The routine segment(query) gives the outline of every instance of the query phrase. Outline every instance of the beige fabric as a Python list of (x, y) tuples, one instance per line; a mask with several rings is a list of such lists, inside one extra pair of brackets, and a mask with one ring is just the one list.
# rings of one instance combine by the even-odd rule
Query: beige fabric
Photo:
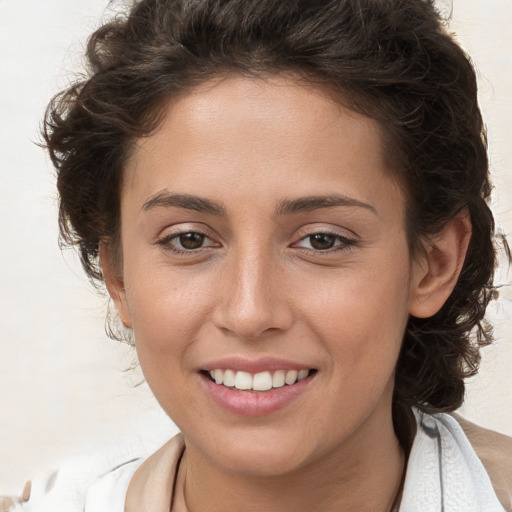
[(177, 486), (175, 484), (179, 463), (185, 447), (182, 434), (178, 434), (147, 459), (135, 473), (128, 488), (125, 507), (125, 512), (169, 512), (169, 503), (172, 503), (174, 490)]

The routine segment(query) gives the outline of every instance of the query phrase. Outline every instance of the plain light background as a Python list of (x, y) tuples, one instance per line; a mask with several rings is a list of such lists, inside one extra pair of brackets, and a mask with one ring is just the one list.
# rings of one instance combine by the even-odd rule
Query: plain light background
[[(134, 357), (127, 347), (107, 339), (103, 329), (107, 301), (94, 292), (87, 282), (72, 252), (60, 253), (57, 242), (56, 199), (53, 172), (44, 152), (37, 145), (39, 124), (46, 104), (53, 94), (67, 85), (81, 65), (81, 55), (87, 35), (100, 23), (100, 19), (111, 14), (106, 0), (0, 0), (0, 493), (19, 493), (26, 479), (70, 456), (85, 452), (100, 451), (124, 440), (133, 439), (155, 448), (177, 430), (160, 410), (145, 385), (134, 387), (142, 379), (139, 372), (126, 371)], [(499, 226), (505, 234), (512, 232), (512, 146), (510, 139), (512, 112), (511, 88), (512, 74), (512, 0), (443, 0), (438, 3), (443, 12), (454, 11), (451, 27), (476, 64), (480, 77), (480, 98), (489, 133), (491, 162), (496, 190), (493, 203)], [(490, 317), (496, 320), (497, 343), (484, 350), (481, 374), (468, 384), (469, 393), (461, 413), (481, 424), (512, 435), (512, 307), (510, 290), (505, 285), (500, 303), (492, 308)], [(503, 269), (498, 279), (504, 284), (511, 281), (512, 275)]]

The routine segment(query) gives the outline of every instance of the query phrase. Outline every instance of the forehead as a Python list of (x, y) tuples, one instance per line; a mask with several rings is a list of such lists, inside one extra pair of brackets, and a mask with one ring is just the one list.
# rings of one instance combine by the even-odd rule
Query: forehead
[(320, 87), (302, 83), (289, 77), (277, 76), (261, 79), (231, 76), (206, 83), (171, 101), (165, 107), (163, 121), (153, 135), (138, 141), (126, 170), (123, 195), (128, 192), (140, 206), (151, 195), (163, 189), (208, 196), (214, 193), (229, 198), (233, 193), (282, 197), (330, 193), (333, 187), (342, 188), (338, 192), (366, 201), (379, 201), (384, 183), (393, 189), (399, 199), (401, 195), (385, 162), (381, 127), (378, 122), (348, 109), (333, 99), (333, 95)]

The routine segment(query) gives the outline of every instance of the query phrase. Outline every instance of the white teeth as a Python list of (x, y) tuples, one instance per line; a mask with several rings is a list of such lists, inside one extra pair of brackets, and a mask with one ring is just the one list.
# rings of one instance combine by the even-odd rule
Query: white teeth
[(219, 369), (216, 369), (214, 375), (215, 382), (218, 384), (222, 384), (223, 382), (223, 371)]
[(252, 389), (258, 391), (264, 391), (268, 390), (272, 388), (272, 375), (267, 371), (259, 373), (254, 375), (253, 380)]
[(274, 373), (272, 380), (272, 387), (276, 388), (283, 387), (285, 384), (285, 371), (283, 370), (279, 370)]
[(247, 372), (239, 371), (236, 373), (235, 380), (235, 384), (234, 382), (235, 388), (236, 388), (240, 390), (248, 390), (252, 389), (253, 379), (252, 375)]
[(229, 369), (224, 371), (224, 375), (223, 384), (226, 386), (230, 387), (234, 387), (235, 385), (235, 376), (236, 376), (234, 371)]
[(310, 370), (304, 369), (299, 371), (295, 370), (278, 370), (272, 373), (269, 371), (265, 371), (252, 375), (251, 373), (243, 371), (236, 371), (229, 369), (224, 370), (220, 369), (215, 369), (208, 372), (211, 377), (217, 384), (242, 390), (267, 391), (273, 388), (279, 388), (285, 385), (292, 385), (303, 380), (308, 377)]
[(297, 379), (299, 382), (303, 380), (308, 376), (309, 372), (309, 370), (308, 370), (302, 369), (304, 370), (300, 370), (298, 373)]
[(296, 370), (289, 370), (286, 374), (285, 379), (285, 383), (289, 385), (293, 384), (295, 383), (297, 379), (298, 373)]

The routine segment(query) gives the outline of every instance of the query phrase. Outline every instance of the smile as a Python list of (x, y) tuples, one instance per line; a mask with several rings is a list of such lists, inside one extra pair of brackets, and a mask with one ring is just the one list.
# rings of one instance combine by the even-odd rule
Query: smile
[(214, 405), (220, 406), (223, 410), (239, 416), (261, 416), (274, 413), (290, 405), (310, 388), (315, 380), (318, 373), (317, 369), (278, 369), (261, 371), (261, 365), (258, 372), (251, 372), (244, 370), (236, 370), (228, 368), (220, 369), (202, 370), (200, 374), (204, 389)]
[(244, 371), (238, 371), (230, 369), (216, 369), (209, 371), (209, 375), (216, 384), (239, 390), (256, 391), (260, 392), (282, 387), (286, 385), (293, 385), (307, 378), (314, 369), (288, 370), (265, 371), (254, 374)]

